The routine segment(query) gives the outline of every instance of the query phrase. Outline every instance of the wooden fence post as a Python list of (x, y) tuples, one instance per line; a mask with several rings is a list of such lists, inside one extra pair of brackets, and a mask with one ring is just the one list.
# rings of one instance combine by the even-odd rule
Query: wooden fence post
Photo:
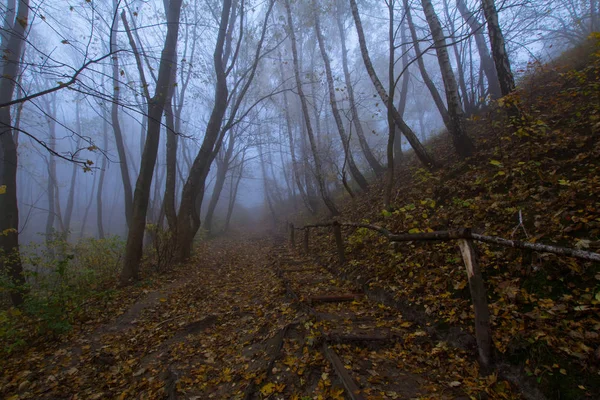
[(486, 291), (482, 275), (480, 270), (476, 252), (476, 248), (472, 240), (468, 239), (459, 239), (458, 243), (466, 268), (471, 296), (475, 314), (475, 329), (480, 365), (486, 374), (489, 370), (493, 362), (492, 355), (492, 340), (488, 305)]
[(295, 228), (293, 223), (291, 223), (289, 224), (290, 232), (290, 244), (293, 250), (295, 247)]
[(304, 228), (303, 247), (304, 253), (307, 254), (309, 253), (309, 228), (307, 227)]
[(334, 221), (333, 224), (333, 230), (337, 249), (338, 255), (338, 259), (340, 264), (344, 264), (345, 262), (345, 255), (344, 244), (341, 231), (341, 226), (338, 221)]

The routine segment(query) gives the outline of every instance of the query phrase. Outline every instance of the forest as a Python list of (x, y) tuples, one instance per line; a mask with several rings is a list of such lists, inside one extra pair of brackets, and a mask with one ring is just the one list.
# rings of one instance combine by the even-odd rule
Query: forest
[(12, 399), (594, 399), (600, 390), (600, 6), (596, 0), (128, 0), (1, 0), (0, 111), (0, 398)]

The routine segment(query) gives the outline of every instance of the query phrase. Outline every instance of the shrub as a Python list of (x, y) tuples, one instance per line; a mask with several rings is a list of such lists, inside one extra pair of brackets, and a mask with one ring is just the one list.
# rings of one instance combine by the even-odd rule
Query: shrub
[[(69, 243), (63, 235), (56, 235), (42, 243), (33, 243), (23, 247), (21, 252), (26, 278), (26, 295), (23, 307), (19, 310), (12, 308), (0, 311), (0, 353), (9, 353), (21, 347), (38, 336), (53, 337), (66, 333), (71, 329), (73, 322), (81, 311), (80, 305), (88, 298), (104, 291), (115, 285), (125, 244), (119, 237), (114, 236), (103, 239), (85, 238), (74, 244)], [(7, 276), (0, 276), (0, 292), (7, 291), (12, 287)]]

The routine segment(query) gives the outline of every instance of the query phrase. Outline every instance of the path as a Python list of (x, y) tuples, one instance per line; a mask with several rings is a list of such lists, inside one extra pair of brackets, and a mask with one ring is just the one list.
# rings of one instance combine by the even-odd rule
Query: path
[(292, 254), (283, 246), (275, 246), (265, 239), (237, 240), (220, 239), (209, 243), (195, 263), (183, 275), (160, 290), (148, 293), (123, 315), (86, 336), (60, 346), (51, 354), (32, 350), (7, 367), (0, 379), (0, 397), (14, 399), (285, 399), (357, 399), (458, 398), (465, 396), (449, 379), (443, 365), (430, 366), (429, 353), (454, 357), (460, 356), (442, 344), (431, 341), (423, 328), (402, 319), (399, 312), (366, 298), (360, 290), (309, 259)]

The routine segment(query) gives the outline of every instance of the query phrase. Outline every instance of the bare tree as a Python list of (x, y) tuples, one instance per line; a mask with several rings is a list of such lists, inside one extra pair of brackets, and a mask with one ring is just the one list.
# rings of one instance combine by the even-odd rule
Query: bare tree
[(506, 96), (515, 89), (515, 83), (513, 74), (511, 68), (510, 60), (506, 51), (504, 36), (499, 24), (498, 15), (494, 0), (482, 0), (482, 4), (485, 18), (487, 23), (493, 57), (500, 85), (502, 96)]
[(128, 233), (126, 249), (121, 277), (121, 282), (125, 283), (138, 278), (140, 261), (142, 256), (144, 234), (152, 180), (157, 157), (161, 126), (161, 121), (165, 106), (171, 100), (168, 95), (173, 94), (168, 85), (172, 82), (173, 71), (176, 67), (176, 47), (179, 29), (179, 22), (182, 0), (172, 0), (168, 2), (168, 9), (165, 10), (167, 18), (167, 33), (162, 51), (155, 93), (148, 103), (148, 125), (145, 145), (143, 150), (139, 174), (133, 199), (133, 213)]
[(293, 64), (297, 90), (300, 100), (306, 128), (309, 141), (312, 152), (315, 165), (315, 174), (320, 194), (323, 201), (333, 216), (339, 215), (337, 208), (329, 196), (323, 174), (323, 168), (320, 160), (309, 114), (308, 106), (306, 97), (304, 93), (300, 72), (297, 47), (296, 38), (290, 3), (290, 0), (285, 0), (285, 6), (287, 15), (288, 29), (291, 43), (293, 59)]
[(464, 112), (461, 105), (457, 83), (452, 68), (442, 27), (436, 13), (430, 0), (423, 0), (421, 1), (426, 18), (431, 31), (444, 84), (451, 126), (450, 133), (457, 153), (462, 157), (467, 157), (472, 155), (474, 150), (474, 145), (470, 138), (466, 134), (464, 122)]
[(356, 104), (354, 89), (348, 65), (348, 58), (346, 44), (346, 30), (343, 24), (341, 10), (338, 6), (338, 11), (336, 17), (336, 21), (339, 33), (340, 34), (342, 66), (343, 67), (345, 83), (348, 95), (348, 99), (353, 122), (362, 151), (369, 165), (376, 175), (380, 176), (384, 172), (384, 168), (374, 155), (365, 137), (364, 131), (361, 123)]
[[(25, 280), (19, 250), (19, 214), (17, 196), (17, 175), (18, 157), (11, 117), (10, 107), (0, 107), (0, 186), (2, 190), (0, 197), (0, 247), (0, 272), (8, 275), (15, 287), (10, 293), (11, 299), (14, 305), (21, 305), (24, 300), (21, 288)], [(28, 25), (29, 7), (29, 0), (20, 0), (14, 20), (8, 20), (11, 16), (6, 14), (7, 22), (11, 24), (2, 41), (2, 48), (3, 60), (0, 83), (0, 104), (5, 104), (12, 100), (20, 67), (20, 60), (25, 44), (25, 31)]]
[(314, 9), (315, 31), (321, 55), (325, 66), (326, 76), (330, 100), (330, 104), (340, 138), (352, 177), (363, 191), (368, 190), (368, 182), (360, 171), (355, 162), (350, 147), (350, 142), (348, 139), (339, 109), (337, 103), (336, 94), (330, 60), (326, 50), (320, 24), (320, 19), (319, 15), (320, 11), (317, 6), (313, 3)]
[(118, 54), (116, 54), (117, 46), (118, 21), (119, 23), (118, 12), (119, 0), (113, 0), (113, 11), (114, 15), (110, 32), (110, 53), (113, 53), (112, 58), (112, 87), (113, 89), (111, 115), (111, 123), (115, 139), (119, 160), (119, 164), (124, 192), (125, 215), (128, 227), (130, 224), (133, 212), (132, 207), (133, 196), (132, 192), (132, 188), (124, 142), (119, 117), (119, 112), (120, 92), (122, 89), (120, 85), (120, 72)]
[(486, 76), (488, 83), (490, 94), (492, 99), (496, 99), (502, 96), (501, 90), (493, 60), (490, 55), (484, 35), (484, 25), (478, 20), (476, 15), (468, 9), (465, 0), (456, 0), (456, 6), (462, 17), (469, 26), (472, 34), (473, 34), (480, 59), (481, 67)]
[(362, 58), (370, 78), (373, 83), (378, 94), (382, 101), (387, 105), (388, 109), (392, 108), (391, 112), (394, 122), (400, 129), (410, 144), (418, 158), (426, 167), (431, 168), (435, 167), (435, 162), (429, 155), (412, 130), (406, 123), (394, 107), (389, 101), (389, 96), (378, 77), (372, 64), (368, 51), (356, 0), (350, 0), (352, 12), (359, 40)]

